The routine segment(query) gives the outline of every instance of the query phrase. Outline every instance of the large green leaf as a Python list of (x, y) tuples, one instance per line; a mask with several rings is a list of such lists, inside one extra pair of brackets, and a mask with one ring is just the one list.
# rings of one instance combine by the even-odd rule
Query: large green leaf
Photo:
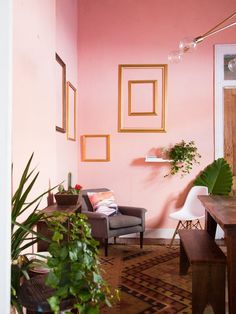
[(227, 195), (231, 192), (233, 180), (233, 175), (230, 166), (224, 158), (219, 158), (216, 160), (211, 164), (206, 167), (195, 180), (193, 184), (199, 186), (207, 186), (208, 188), (209, 194), (220, 195)]

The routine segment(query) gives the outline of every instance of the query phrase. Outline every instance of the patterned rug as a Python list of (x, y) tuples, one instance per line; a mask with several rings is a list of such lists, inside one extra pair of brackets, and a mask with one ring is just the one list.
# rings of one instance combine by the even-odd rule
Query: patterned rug
[[(100, 313), (105, 314), (151, 314), (155, 313), (168, 314), (188, 314), (192, 312), (191, 307), (191, 272), (185, 276), (178, 276), (179, 254), (179, 247), (175, 247), (169, 248), (163, 245), (146, 245), (141, 250), (138, 245), (120, 245), (110, 245), (109, 250), (108, 257), (101, 256), (102, 269), (104, 270), (104, 277), (111, 286), (120, 290), (120, 302), (111, 308), (103, 308)], [(204, 311), (208, 314), (212, 313), (211, 308)]]

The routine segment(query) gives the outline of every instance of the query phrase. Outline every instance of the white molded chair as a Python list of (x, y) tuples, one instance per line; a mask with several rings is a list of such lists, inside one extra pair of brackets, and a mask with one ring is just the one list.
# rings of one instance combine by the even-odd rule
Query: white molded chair
[(197, 196), (200, 195), (208, 195), (208, 188), (205, 186), (193, 186), (189, 192), (182, 208), (181, 208), (177, 211), (170, 214), (169, 213), (169, 217), (173, 219), (178, 220), (178, 223), (170, 243), (170, 247), (171, 247), (175, 238), (176, 234), (177, 234), (179, 229), (202, 229), (199, 219), (204, 218), (205, 214), (205, 209), (201, 203)]

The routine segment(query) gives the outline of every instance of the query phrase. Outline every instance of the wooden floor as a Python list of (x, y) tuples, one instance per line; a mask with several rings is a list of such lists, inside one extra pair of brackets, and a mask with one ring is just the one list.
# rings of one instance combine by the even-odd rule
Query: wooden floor
[[(144, 240), (143, 244), (150, 245), (169, 245), (171, 240), (171, 239), (150, 238), (144, 238)], [(116, 243), (125, 244), (135, 244), (139, 245), (139, 238), (126, 238), (122, 237), (116, 239)], [(224, 244), (224, 239), (217, 239), (216, 241), (218, 245), (222, 245), (222, 247), (225, 243)], [(179, 239), (175, 239), (173, 243), (173, 245), (179, 245)], [(109, 239), (109, 243), (113, 243), (113, 239)]]

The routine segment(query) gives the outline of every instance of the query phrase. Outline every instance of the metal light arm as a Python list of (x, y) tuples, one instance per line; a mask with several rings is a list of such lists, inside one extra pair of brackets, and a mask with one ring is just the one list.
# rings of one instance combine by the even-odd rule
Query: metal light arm
[(198, 43), (202, 41), (206, 38), (217, 33), (229, 28), (236, 25), (236, 22), (233, 22), (229, 24), (222, 27), (219, 26), (223, 25), (226, 21), (228, 21), (234, 17), (236, 16), (236, 12), (233, 13), (222, 21), (212, 28), (202, 35), (195, 38), (194, 39), (195, 42)]
[[(225, 30), (231, 27), (236, 26), (236, 21), (230, 23), (226, 25), (224, 25), (225, 23), (235, 17), (236, 17), (236, 11), (215, 26), (203, 34), (194, 38), (185, 38), (181, 41), (180, 42), (179, 46), (179, 50), (171, 51), (168, 56), (169, 61), (172, 63), (177, 63), (181, 61), (182, 59), (183, 54), (184, 54), (191, 51), (196, 47), (198, 43), (202, 42), (204, 39), (217, 33)], [(233, 66), (236, 70), (236, 58), (232, 60), (235, 64), (235, 65), (232, 63), (228, 68), (232, 71)]]

